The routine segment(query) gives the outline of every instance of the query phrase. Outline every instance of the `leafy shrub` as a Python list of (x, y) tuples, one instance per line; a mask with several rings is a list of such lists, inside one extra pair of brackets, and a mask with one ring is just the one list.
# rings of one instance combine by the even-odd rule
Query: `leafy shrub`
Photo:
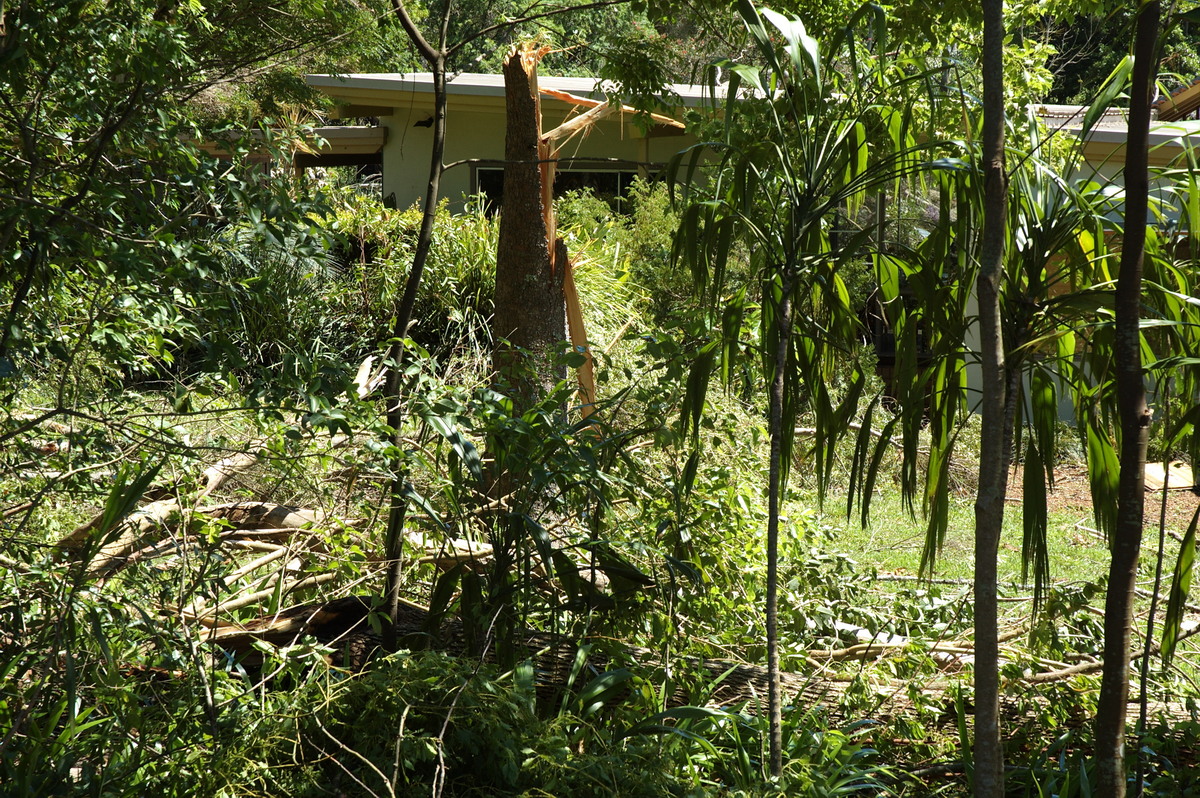
[[(331, 296), (330, 313), (347, 325), (349, 336), (357, 345), (373, 348), (392, 336), (395, 313), (406, 285), (421, 219), (420, 211), (415, 207), (402, 211), (388, 209), (353, 189), (343, 189), (330, 196), (335, 212), (326, 229), (332, 237), (331, 252), (341, 271), (339, 283)], [(478, 205), (464, 215), (451, 215), (443, 204), (435, 220), (434, 239), (414, 309), (412, 335), (415, 341), (439, 357), (465, 352), (476, 358), (489, 356), (490, 338), (489, 320), (493, 311), (497, 225)]]
[(672, 260), (672, 246), (679, 220), (664, 184), (638, 178), (630, 185), (628, 198), (622, 201), (621, 212), (614, 212), (608, 203), (588, 193), (572, 193), (558, 201), (559, 227), (575, 230), (584, 239), (607, 242), (614, 248), (651, 321), (661, 323), (695, 306), (690, 275), (682, 268), (676, 268)]

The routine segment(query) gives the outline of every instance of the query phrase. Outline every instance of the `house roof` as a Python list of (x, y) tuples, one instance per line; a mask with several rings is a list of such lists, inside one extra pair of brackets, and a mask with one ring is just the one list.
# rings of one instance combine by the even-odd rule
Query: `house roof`
[[(379, 101), (398, 98), (403, 95), (432, 97), (433, 89), (432, 72), (411, 73), (364, 73), (339, 75), (325, 74), (306, 75), (306, 83), (339, 100), (346, 100), (357, 103), (369, 98)], [(504, 75), (465, 72), (447, 76), (447, 92), (450, 97), (487, 99), (504, 97)], [(595, 78), (538, 75), (538, 83), (540, 87), (603, 100), (607, 90), (612, 91), (613, 85)], [(677, 95), (684, 106), (696, 106), (704, 101), (706, 86), (690, 84), (669, 84), (670, 91)]]
[[(1169, 121), (1164, 115), (1151, 120), (1149, 135), (1150, 165), (1163, 166), (1175, 163), (1187, 148), (1200, 150), (1200, 120)], [(1123, 162), (1128, 131), (1127, 108), (1107, 109), (1089, 132), (1083, 148), (1085, 159), (1094, 164)], [(1089, 107), (1076, 105), (1036, 104), (1032, 109), (1049, 127), (1078, 135), (1082, 133), (1083, 118)], [(1197, 102), (1200, 103), (1200, 84), (1196, 84)]]
[(1166, 121), (1173, 121), (1182, 120), (1200, 109), (1200, 79), (1197, 79), (1190, 85), (1156, 102), (1154, 106), (1157, 110), (1159, 119)]
[[(1042, 104), (1033, 105), (1034, 113), (1051, 128), (1078, 129), (1082, 127), (1084, 117), (1089, 107), (1081, 105)], [(1105, 110), (1093, 127), (1093, 131), (1104, 130), (1127, 130), (1127, 108), (1110, 108)]]
[[(1200, 150), (1200, 120), (1186, 120), (1174, 122), (1164, 122), (1160, 120), (1151, 123), (1149, 134), (1149, 163), (1153, 166), (1166, 166), (1177, 164), (1187, 150)], [(1127, 130), (1097, 129), (1092, 131), (1084, 145), (1084, 156), (1091, 163), (1124, 162)]]

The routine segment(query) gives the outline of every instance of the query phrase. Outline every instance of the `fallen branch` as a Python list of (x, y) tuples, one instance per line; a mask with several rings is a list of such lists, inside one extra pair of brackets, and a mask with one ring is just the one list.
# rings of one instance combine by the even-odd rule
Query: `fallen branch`
[[(603, 106), (609, 106), (620, 109), (624, 113), (636, 114), (641, 112), (628, 105), (616, 105), (605, 100), (598, 100), (583, 97), (558, 90), (538, 87), (541, 94), (570, 103), (577, 106), (592, 108)], [(673, 118), (655, 113), (649, 113), (649, 117), (656, 123), (679, 129), (684, 129), (686, 125)]]
[(332, 572), (328, 572), (310, 576), (283, 584), (282, 587), (276, 586), (241, 596), (206, 609), (191, 612), (184, 610), (181, 614), (186, 618), (193, 620), (200, 620), (204, 618), (214, 618), (222, 612), (230, 612), (260, 601), (264, 601), (274, 597), (277, 593), (281, 596), (289, 594), (298, 590), (329, 582), (336, 578), (337, 574)]
[[(794, 431), (796, 435), (801, 435), (807, 437), (815, 436), (820, 431), (815, 428), (802, 427), (796, 427)], [(902, 450), (903, 445), (889, 436), (887, 439), (888, 444), (897, 449)], [(869, 433), (875, 437), (881, 439), (885, 438), (879, 430), (872, 428)], [(847, 425), (849, 429), (861, 430), (861, 424), (851, 422)], [(928, 455), (928, 450), (920, 449), (918, 453)]]
[[(321, 511), (262, 502), (239, 502), (202, 507), (189, 514), (187, 526), (179, 528), (185, 514), (177, 499), (168, 499), (150, 503), (138, 509), (116, 528), (113, 539), (104, 545), (88, 565), (86, 571), (89, 576), (109, 576), (134, 561), (158, 555), (177, 547), (177, 540), (161, 546), (151, 542), (151, 536), (158, 534), (156, 541), (170, 534), (188, 535), (192, 533), (207, 520), (223, 521), (230, 528), (221, 533), (222, 538), (262, 538), (268, 540), (281, 540), (300, 533), (318, 534), (313, 528), (332, 519)], [(98, 516), (59, 541), (58, 546), (67, 552), (79, 550), (100, 521)], [(359, 522), (338, 518), (338, 525), (352, 526)]]
[(272, 551), (243, 565), (232, 572), (223, 579), (224, 584), (230, 585), (238, 579), (249, 574), (258, 569), (267, 565), (288, 553), (289, 550), (285, 547), (280, 547)]
[(204, 499), (222, 486), (230, 479), (247, 471), (259, 463), (260, 456), (268, 450), (268, 444), (266, 439), (257, 439), (248, 443), (245, 450), (219, 461), (205, 469), (200, 476), (201, 490), (198, 498)]
[(128, 564), (130, 554), (145, 544), (151, 535), (167, 532), (178, 524), (182, 512), (177, 500), (169, 499), (150, 503), (136, 511), (114, 530), (113, 539), (103, 545), (86, 567), (85, 572), (88, 576), (108, 576)]
[[(363, 668), (382, 641), (370, 630), (367, 617), (377, 609), (370, 598), (350, 597), (320, 604), (299, 606), (240, 625), (203, 618), (198, 621), (209, 628), (208, 640), (236, 653), (253, 656), (255, 643), (261, 641), (287, 646), (306, 635), (342, 649), (337, 661), (344, 667)], [(766, 670), (759, 666), (724, 660), (688, 658), (676, 664), (675, 671), (690, 669), (707, 673), (710, 688), (706, 705), (754, 711), (766, 693)], [(540, 692), (565, 688), (581, 642), (562, 636), (526, 631), (510, 642), (534, 661)], [(465, 655), (467, 648), (462, 626), (453, 620), (443, 623), (436, 637), (428, 636), (428, 610), (412, 602), (400, 601), (396, 637), (410, 647), (434, 647), (455, 655)], [(953, 701), (947, 701), (946, 692), (954, 682), (941, 680), (916, 687), (924, 698), (913, 699), (910, 683), (880, 675), (873, 680), (880, 702), (870, 716), (879, 722), (916, 707), (942, 704), (954, 713)], [(782, 688), (794, 705), (820, 706), (837, 716), (842, 692), (861, 678), (861, 674), (818, 674), (782, 673)], [(1099, 663), (1085, 663), (1009, 682), (1009, 686), (1042, 684), (1099, 667)], [(633, 646), (621, 646), (625, 656), (650, 668), (660, 653)], [(1156, 704), (1155, 710), (1170, 717), (1189, 718), (1186, 708), (1177, 704)], [(1008, 710), (1031, 718), (1025, 699), (1017, 700), (1010, 694), (1005, 700)], [(667, 701), (672, 706), (696, 701), (694, 696), (677, 693)], [(594, 653), (590, 660), (597, 669), (611, 666), (609, 661)]]
[(1027, 684), (1043, 684), (1068, 679), (1074, 676), (1079, 675), (1100, 672), (1103, 668), (1103, 661), (1096, 661), (1092, 662), (1086, 662), (1066, 667), (1060, 669), (1022, 676), (1020, 681)]

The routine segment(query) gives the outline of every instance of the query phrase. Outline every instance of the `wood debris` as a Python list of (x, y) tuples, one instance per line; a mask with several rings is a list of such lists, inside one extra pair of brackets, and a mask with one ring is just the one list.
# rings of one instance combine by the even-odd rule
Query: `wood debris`
[(1145, 490), (1150, 491), (1156, 491), (1163, 490), (1165, 485), (1167, 490), (1196, 490), (1196, 483), (1191, 467), (1182, 461), (1174, 461), (1169, 463), (1161, 462), (1146, 463), (1145, 470)]

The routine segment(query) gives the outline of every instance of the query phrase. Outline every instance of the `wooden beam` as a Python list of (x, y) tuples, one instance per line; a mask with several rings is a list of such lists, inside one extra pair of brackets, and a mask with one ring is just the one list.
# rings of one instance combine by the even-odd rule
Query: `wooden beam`
[(1188, 86), (1161, 100), (1154, 104), (1154, 108), (1158, 111), (1158, 118), (1162, 121), (1175, 121), (1182, 120), (1200, 109), (1200, 78)]
[(1168, 464), (1159, 462), (1146, 464), (1145, 488), (1148, 492), (1162, 490), (1165, 486), (1170, 490), (1191, 490), (1195, 488), (1195, 479), (1191, 469), (1187, 464), (1181, 461), (1176, 461)]

